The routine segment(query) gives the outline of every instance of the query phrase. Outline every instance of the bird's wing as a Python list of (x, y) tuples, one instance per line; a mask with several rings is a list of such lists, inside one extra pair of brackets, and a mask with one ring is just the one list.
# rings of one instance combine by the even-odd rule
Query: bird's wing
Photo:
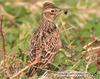
[(41, 66), (39, 67), (42, 67), (47, 64), (51, 62), (55, 56), (57, 52), (58, 52), (62, 45), (61, 43), (60, 36), (58, 31), (55, 31), (51, 33), (48, 38), (45, 39), (43, 45), (44, 43), (44, 49), (42, 50), (41, 59)]
[(32, 62), (37, 59), (39, 59), (37, 63), (39, 62), (43, 62), (44, 60), (44, 62), (48, 60), (50, 55), (52, 54), (56, 54), (59, 50), (61, 47), (61, 42), (60, 37), (58, 31), (55, 31), (50, 34), (48, 34), (44, 32), (42, 32), (42, 34), (39, 33), (34, 36), (34, 39), (32, 38), (31, 46), (29, 55), (30, 55), (31, 62)]
[(42, 45), (41, 39), (40, 32), (37, 32), (32, 38), (31, 43), (30, 47), (31, 46), (29, 51), (29, 55), (31, 62), (32, 62), (38, 58), (40, 58), (41, 52), (43, 46)]

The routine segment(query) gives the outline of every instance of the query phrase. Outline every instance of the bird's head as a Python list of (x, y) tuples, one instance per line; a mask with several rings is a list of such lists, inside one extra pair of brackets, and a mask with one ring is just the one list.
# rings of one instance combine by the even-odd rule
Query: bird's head
[(52, 3), (48, 2), (47, 2), (43, 4), (43, 16), (44, 18), (52, 21), (59, 15), (64, 12), (64, 10), (57, 7)]

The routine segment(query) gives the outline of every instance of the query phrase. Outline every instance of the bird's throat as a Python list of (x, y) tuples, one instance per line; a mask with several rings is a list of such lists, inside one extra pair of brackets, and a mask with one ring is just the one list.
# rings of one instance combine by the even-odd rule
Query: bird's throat
[(54, 22), (54, 16), (52, 14), (52, 16), (48, 14), (44, 14), (46, 15), (43, 15), (43, 19), (49, 21)]

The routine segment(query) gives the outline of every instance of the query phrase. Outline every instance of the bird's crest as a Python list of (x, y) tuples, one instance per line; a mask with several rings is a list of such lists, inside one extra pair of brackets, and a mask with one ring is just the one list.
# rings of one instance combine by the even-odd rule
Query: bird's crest
[(54, 8), (59, 8), (54, 5), (54, 4), (49, 2), (45, 2), (43, 5), (43, 9)]

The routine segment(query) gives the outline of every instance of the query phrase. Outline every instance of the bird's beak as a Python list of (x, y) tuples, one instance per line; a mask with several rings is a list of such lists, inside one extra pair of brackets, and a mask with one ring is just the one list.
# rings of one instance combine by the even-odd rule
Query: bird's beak
[(67, 14), (68, 12), (68, 10), (66, 9), (59, 9), (59, 14), (63, 14), (61, 13)]

